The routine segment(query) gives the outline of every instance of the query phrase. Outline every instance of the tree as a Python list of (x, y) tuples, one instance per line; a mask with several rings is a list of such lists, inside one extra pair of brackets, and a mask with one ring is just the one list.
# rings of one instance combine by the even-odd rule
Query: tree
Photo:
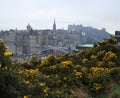
[(0, 67), (2, 68), (11, 64), (10, 57), (11, 55), (12, 57), (12, 53), (11, 52), (7, 52), (7, 47), (0, 38)]
[(12, 53), (7, 51), (7, 46), (2, 42), (4, 41), (0, 40), (0, 96), (2, 96), (2, 98), (17, 98), (17, 97), (19, 94), (20, 84), (19, 86), (20, 81), (18, 77), (11, 69), (11, 67), (10, 69), (12, 63), (11, 62), (10, 58), (12, 55)]

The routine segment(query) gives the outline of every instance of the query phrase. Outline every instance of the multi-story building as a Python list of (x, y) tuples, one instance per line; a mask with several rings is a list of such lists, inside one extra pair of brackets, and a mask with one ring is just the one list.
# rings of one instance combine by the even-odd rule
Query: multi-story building
[[(46, 49), (48, 46), (52, 47), (52, 46), (57, 49), (60, 47), (60, 50), (62, 46), (64, 49), (68, 49), (68, 51), (85, 42), (90, 31), (91, 32), (100, 31), (100, 33), (103, 32), (102, 34), (106, 33), (104, 32), (99, 30), (93, 29), (90, 27), (84, 27), (81, 25), (70, 25), (68, 26), (68, 30), (60, 29), (56, 29), (56, 24), (54, 19), (53, 30), (34, 30), (30, 25), (30, 24), (27, 25), (27, 29), (25, 30), (17, 30), (2, 31), (0, 32), (0, 36), (3, 40), (8, 46), (9, 47), (9, 51), (13, 52), (14, 56), (20, 56), (25, 55), (38, 54), (42, 51)], [(60, 53), (62, 52), (57, 52)], [(98, 36), (98, 33), (97, 34)]]
[(115, 38), (117, 39), (118, 43), (118, 47), (120, 47), (120, 31), (115, 31)]

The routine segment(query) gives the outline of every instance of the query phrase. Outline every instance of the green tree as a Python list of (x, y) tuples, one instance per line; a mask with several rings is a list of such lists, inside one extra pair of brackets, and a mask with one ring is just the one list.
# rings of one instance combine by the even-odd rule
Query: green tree
[(0, 38), (0, 67), (2, 68), (6, 66), (9, 66), (11, 64), (10, 57), (12, 54), (13, 53), (7, 52), (7, 47)]

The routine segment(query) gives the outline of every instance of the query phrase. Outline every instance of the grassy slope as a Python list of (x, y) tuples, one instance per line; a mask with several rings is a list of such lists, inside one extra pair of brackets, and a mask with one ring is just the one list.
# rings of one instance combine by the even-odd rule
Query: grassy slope
[(114, 89), (111, 93), (110, 92), (108, 96), (110, 97), (115, 95), (119, 95), (120, 97), (120, 84), (115, 84), (113, 85)]

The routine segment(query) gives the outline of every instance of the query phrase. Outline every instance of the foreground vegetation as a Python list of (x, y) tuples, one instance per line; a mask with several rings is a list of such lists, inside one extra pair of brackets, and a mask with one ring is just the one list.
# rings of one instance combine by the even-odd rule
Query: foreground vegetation
[(117, 46), (117, 41), (115, 38), (111, 37), (110, 39), (106, 40), (104, 40), (94, 45), (94, 47), (90, 49), (84, 50), (72, 55), (66, 54), (56, 56), (54, 55), (50, 55), (45, 58), (45, 60), (41, 60), (41, 59), (34, 56), (30, 57), (30, 62), (13, 62), (10, 60), (13, 53), (7, 52), (7, 48), (5, 44), (0, 40), (0, 96), (2, 96), (2, 98), (91, 98), (89, 97), (98, 98), (120, 98), (120, 93), (119, 95), (120, 89), (120, 50)]

